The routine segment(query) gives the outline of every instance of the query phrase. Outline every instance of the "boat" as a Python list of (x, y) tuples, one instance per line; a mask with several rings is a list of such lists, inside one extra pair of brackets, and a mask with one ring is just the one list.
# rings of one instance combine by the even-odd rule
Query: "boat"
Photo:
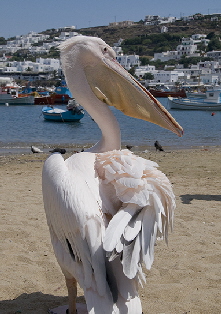
[(80, 120), (84, 117), (84, 111), (78, 106), (80, 105), (76, 103), (75, 99), (74, 99), (69, 100), (69, 101), (66, 109), (56, 108), (58, 107), (53, 107), (52, 105), (46, 106), (42, 108), (42, 113), (45, 120), (60, 122), (76, 122)]
[(221, 110), (221, 89), (216, 89), (218, 90), (210, 90), (206, 91), (206, 98), (198, 98), (194, 97), (188, 98), (178, 98), (168, 97), (168, 100), (170, 109), (194, 110), (205, 110), (216, 111)]
[(34, 104), (37, 105), (53, 105), (55, 101), (54, 100), (55, 96), (54, 98), (54, 95), (47, 95), (43, 96), (45, 95), (40, 96), (42, 95), (38, 95), (34, 97)]
[(206, 93), (204, 92), (186, 92), (187, 98), (206, 98)]
[(150, 87), (149, 91), (154, 97), (159, 98), (176, 97), (180, 97), (185, 98), (187, 97), (186, 93), (184, 89), (172, 91), (173, 90), (159, 90), (151, 88)]
[(54, 98), (54, 103), (61, 103), (65, 104), (69, 102), (68, 101), (72, 99), (72, 96), (70, 91), (66, 85), (61, 86), (57, 87), (56, 87), (53, 94), (52, 95)]
[(29, 96), (24, 95), (19, 95), (18, 92), (18, 88), (17, 86), (3, 85), (5, 86), (0, 86), (0, 105), (7, 105), (5, 106), (12, 105), (33, 105), (34, 103), (34, 96), (29, 95)]

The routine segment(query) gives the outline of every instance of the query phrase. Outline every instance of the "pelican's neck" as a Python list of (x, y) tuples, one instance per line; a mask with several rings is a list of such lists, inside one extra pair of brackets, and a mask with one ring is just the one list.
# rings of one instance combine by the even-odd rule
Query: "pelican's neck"
[[(119, 150), (121, 147), (121, 137), (120, 128), (117, 120), (107, 104), (104, 103), (99, 100), (92, 91), (87, 81), (84, 71), (84, 65), (78, 62), (66, 67), (65, 74), (67, 82), (70, 87), (71, 92), (74, 96), (79, 104), (83, 106), (85, 109), (98, 125), (102, 133), (102, 136), (99, 142), (92, 147), (86, 151), (95, 152), (93, 153), (105, 152), (113, 150)], [(73, 72), (76, 74), (73, 76)]]
[(115, 150), (119, 150), (121, 147), (121, 134), (119, 125), (114, 115), (110, 109), (109, 106), (101, 102), (96, 99), (96, 104), (90, 104), (90, 106), (86, 108), (86, 105), (85, 108), (97, 124), (102, 132), (102, 136), (99, 142), (89, 149), (86, 151), (97, 153), (105, 152)]

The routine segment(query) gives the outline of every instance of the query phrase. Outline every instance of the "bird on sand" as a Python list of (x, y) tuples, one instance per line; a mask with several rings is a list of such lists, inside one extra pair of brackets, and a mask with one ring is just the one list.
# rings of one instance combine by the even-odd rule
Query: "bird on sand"
[(130, 150), (134, 147), (131, 145), (126, 145), (126, 147), (129, 151)]
[(175, 206), (175, 199), (170, 182), (164, 174), (157, 169), (157, 164), (135, 155), (127, 149), (121, 150), (121, 139), (119, 123), (108, 106), (114, 106), (126, 115), (152, 122), (170, 130), (180, 136), (182, 135), (182, 128), (156, 99), (125, 70), (117, 63), (115, 51), (100, 38), (82, 36), (77, 36), (66, 41), (60, 46), (62, 67), (69, 89), (76, 99), (88, 112), (98, 125), (101, 131), (101, 139), (93, 147), (72, 156), (65, 160), (59, 153), (52, 154), (46, 161), (43, 168), (42, 184), (44, 205), (52, 243), (57, 260), (65, 277), (68, 292), (69, 314), (76, 314), (77, 281), (83, 290), (89, 314), (142, 314), (142, 309), (138, 291), (138, 283), (146, 280), (142, 270), (142, 263), (150, 270), (154, 257), (154, 245), (157, 237), (164, 238), (167, 242), (168, 230), (172, 225)]
[(66, 153), (66, 149), (60, 148), (55, 148), (49, 151), (49, 152), (53, 153), (57, 152), (61, 154), (65, 154)]
[(43, 151), (38, 148), (39, 147), (31, 146), (31, 149), (32, 153), (43, 153)]
[(160, 151), (164, 151), (163, 147), (160, 145), (158, 141), (155, 141), (154, 145), (156, 149), (156, 151), (159, 150)]

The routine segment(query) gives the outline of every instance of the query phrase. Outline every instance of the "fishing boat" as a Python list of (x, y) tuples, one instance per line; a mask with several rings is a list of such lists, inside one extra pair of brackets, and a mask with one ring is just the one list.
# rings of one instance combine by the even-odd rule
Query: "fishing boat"
[(168, 100), (170, 109), (194, 110), (205, 110), (216, 111), (221, 110), (221, 89), (216, 89), (218, 90), (210, 90), (206, 91), (206, 98), (192, 98), (194, 97), (186, 98), (178, 98), (168, 97)]
[(34, 104), (37, 105), (53, 105), (54, 103), (54, 97), (55, 99), (54, 95), (39, 95), (35, 96), (34, 100)]
[(206, 98), (206, 93), (204, 92), (186, 92), (187, 98)]
[(67, 104), (70, 99), (71, 101), (72, 96), (70, 91), (66, 85), (61, 86), (57, 87), (56, 87), (53, 94), (52, 93), (54, 100), (55, 103), (60, 103)]
[(186, 93), (184, 89), (178, 90), (173, 90), (175, 91), (169, 90), (159, 90), (151, 88), (150, 90), (149, 88), (149, 91), (154, 97), (159, 98), (176, 97), (180, 97), (184, 98), (187, 97)]
[(34, 103), (34, 97), (29, 95), (30, 96), (23, 96), (18, 94), (18, 87), (7, 85), (3, 86), (0, 86), (0, 105), (4, 105), (8, 106), (9, 105), (33, 105)]
[(60, 122), (76, 122), (80, 120), (84, 117), (84, 113), (83, 109), (80, 108), (79, 104), (76, 103), (75, 99), (70, 99), (67, 106), (67, 109), (63, 109), (51, 106), (46, 106), (42, 108), (42, 113), (45, 120)]

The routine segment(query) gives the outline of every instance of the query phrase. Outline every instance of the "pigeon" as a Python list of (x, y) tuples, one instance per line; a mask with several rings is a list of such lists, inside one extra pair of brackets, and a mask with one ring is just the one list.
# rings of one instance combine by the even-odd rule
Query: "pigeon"
[(129, 151), (130, 150), (134, 147), (131, 145), (126, 145), (126, 147)]
[(52, 153), (53, 153), (57, 152), (61, 154), (65, 154), (66, 152), (66, 150), (62, 148), (53, 148), (55, 149), (48, 151)]
[(154, 145), (156, 149), (156, 151), (159, 150), (160, 151), (164, 151), (164, 150), (161, 145), (160, 145), (158, 141), (155, 141)]

